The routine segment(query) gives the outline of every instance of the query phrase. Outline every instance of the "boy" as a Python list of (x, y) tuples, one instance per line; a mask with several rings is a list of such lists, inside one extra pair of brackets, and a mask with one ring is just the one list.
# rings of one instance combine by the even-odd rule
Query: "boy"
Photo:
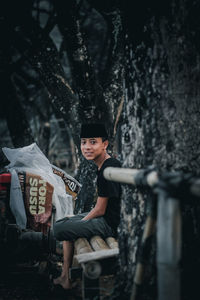
[(103, 177), (103, 170), (107, 167), (120, 167), (120, 162), (114, 158), (113, 158), (107, 153), (108, 141), (108, 136), (105, 128), (103, 124), (83, 124), (81, 128), (81, 150), (84, 157), (88, 160), (92, 160), (98, 166), (97, 177), (97, 186), (98, 196), (95, 207), (90, 212), (77, 215), (69, 218), (67, 217), (56, 222), (54, 228), (54, 232), (56, 239), (63, 241), (63, 269), (60, 277), (54, 279), (54, 284), (60, 284), (65, 289), (71, 289), (71, 284), (69, 278), (69, 268), (72, 262), (73, 250), (73, 241), (80, 237), (83, 237), (89, 239), (95, 235), (99, 235), (105, 238), (109, 236), (115, 236), (117, 232), (117, 228), (119, 224), (120, 216), (120, 204), (121, 188), (120, 183), (108, 181)]

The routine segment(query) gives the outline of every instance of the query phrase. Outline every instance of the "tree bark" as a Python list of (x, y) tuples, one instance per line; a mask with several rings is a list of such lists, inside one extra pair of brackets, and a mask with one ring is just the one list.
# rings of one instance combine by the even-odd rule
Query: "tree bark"
[[(132, 18), (139, 23), (138, 29), (128, 27), (126, 39), (126, 94), (123, 111), (124, 119), (121, 127), (122, 135), (122, 150), (123, 166), (131, 168), (144, 168), (153, 165), (160, 170), (181, 170), (195, 173), (199, 172), (200, 159), (198, 146), (200, 141), (199, 130), (199, 113), (200, 109), (199, 68), (199, 27), (193, 19), (194, 12), (199, 10), (199, 5), (194, 1), (188, 2), (170, 1), (163, 11), (160, 5), (146, 4), (141, 11), (136, 11)], [(119, 243), (121, 251), (120, 256), (121, 271), (118, 281), (121, 282), (116, 298), (125, 294), (129, 298), (135, 270), (137, 253), (144, 225), (145, 209), (145, 201), (140, 198), (138, 190), (124, 185), (122, 200), (121, 221), (119, 232)], [(183, 254), (186, 268), (182, 275), (183, 282), (187, 281), (187, 285), (182, 284), (183, 299), (196, 299), (192, 297), (198, 289), (195, 278), (187, 266), (187, 262), (192, 246), (199, 249), (196, 242), (195, 226), (193, 222), (198, 222), (199, 217), (193, 213), (193, 209), (182, 206), (183, 223), (188, 225), (191, 231), (190, 239), (187, 225), (183, 225)], [(145, 281), (145, 286), (140, 299), (155, 299), (156, 288), (155, 271), (152, 266), (151, 270)], [(195, 270), (198, 258), (194, 255), (191, 263)], [(135, 15), (140, 12), (140, 19)], [(147, 197), (143, 190), (143, 197)]]
[[(106, 90), (104, 93), (98, 79), (85, 42), (83, 33), (81, 32), (80, 25), (80, 18), (77, 12), (77, 5), (75, 1), (70, 1), (68, 4), (68, 10), (64, 9), (65, 5), (65, 1), (55, 2), (56, 10), (58, 14), (58, 25), (65, 39), (65, 45), (68, 56), (70, 60), (72, 74), (74, 81), (74, 86), (79, 98), (79, 119), (83, 122), (94, 122), (103, 121), (107, 126), (111, 139), (111, 144), (113, 144), (113, 130), (116, 135), (116, 129), (120, 113), (118, 107), (122, 101), (121, 85), (121, 71), (122, 67), (119, 62), (121, 57), (121, 53), (119, 50), (119, 36), (120, 29), (119, 27), (115, 37), (115, 42), (112, 51), (112, 61), (110, 61), (109, 74), (113, 75), (108, 77), (109, 80), (106, 86)], [(83, 185), (81, 192), (76, 203), (76, 208), (75, 212), (89, 211), (94, 203), (96, 168), (93, 164), (87, 162), (82, 158), (77, 178)], [(112, 20), (112, 27), (113, 29), (116, 23), (115, 18), (119, 17), (116, 11), (114, 21)], [(119, 58), (116, 63), (115, 59), (118, 55)], [(115, 101), (109, 101), (114, 96)], [(120, 21), (119, 19), (117, 26), (120, 27)], [(115, 82), (116, 77), (119, 83)], [(118, 115), (116, 112), (118, 108)]]

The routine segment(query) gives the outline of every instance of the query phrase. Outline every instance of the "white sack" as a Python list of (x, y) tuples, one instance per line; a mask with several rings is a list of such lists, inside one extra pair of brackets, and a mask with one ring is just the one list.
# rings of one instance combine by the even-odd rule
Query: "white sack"
[(11, 172), (14, 170), (18, 172), (26, 172), (35, 174), (40, 176), (46, 181), (50, 183), (54, 187), (53, 198), (52, 202), (56, 209), (55, 220), (62, 218), (69, 214), (73, 214), (73, 203), (71, 195), (66, 194), (65, 185), (62, 179), (58, 176), (53, 173), (51, 164), (36, 144), (36, 143), (31, 144), (31, 145), (20, 148), (13, 149), (4, 147), (2, 150), (10, 162), (10, 164), (6, 166), (7, 170)]

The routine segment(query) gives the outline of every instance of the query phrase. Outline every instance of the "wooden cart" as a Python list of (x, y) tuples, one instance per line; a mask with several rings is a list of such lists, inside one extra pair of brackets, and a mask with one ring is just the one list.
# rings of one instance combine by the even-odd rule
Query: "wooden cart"
[(75, 249), (74, 262), (72, 267), (70, 270), (70, 278), (73, 279), (80, 277), (82, 278), (82, 299), (87, 300), (91, 299), (94, 300), (100, 299), (99, 282), (100, 276), (115, 274), (117, 269), (117, 257), (119, 253), (119, 249), (117, 240), (113, 237), (109, 237), (104, 240), (99, 236), (93, 236), (89, 241), (84, 238), (80, 238), (76, 240), (74, 245)]

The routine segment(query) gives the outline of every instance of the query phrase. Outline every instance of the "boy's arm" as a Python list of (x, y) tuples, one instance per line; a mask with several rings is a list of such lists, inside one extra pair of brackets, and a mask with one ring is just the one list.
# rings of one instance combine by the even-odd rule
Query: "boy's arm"
[(106, 208), (107, 207), (108, 197), (98, 197), (97, 200), (95, 207), (88, 213), (89, 214), (85, 216), (82, 220), (88, 220), (96, 217), (103, 216), (105, 214)]

